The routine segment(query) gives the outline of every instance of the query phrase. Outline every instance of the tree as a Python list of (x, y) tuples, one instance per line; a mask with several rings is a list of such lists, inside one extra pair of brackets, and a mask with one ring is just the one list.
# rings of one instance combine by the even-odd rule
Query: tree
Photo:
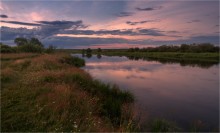
[(41, 42), (36, 38), (32, 38), (29, 40), (25, 38), (19, 37), (20, 38), (16, 38), (14, 41), (17, 45), (19, 47), (17, 47), (19, 51), (24, 52), (43, 52), (44, 48)]
[(130, 52), (134, 52), (135, 51), (134, 48), (129, 48), (128, 51)]
[(52, 45), (48, 45), (50, 46), (44, 51), (47, 53), (54, 53), (56, 48), (56, 47)]
[(140, 48), (136, 47), (135, 46), (134, 51), (138, 52), (140, 50), (138, 49)]
[(28, 40), (26, 38), (18, 37), (20, 38), (17, 38), (13, 41), (18, 45), (16, 46), (21, 46), (27, 44), (28, 44)]
[(86, 51), (86, 54), (87, 58), (91, 58), (92, 56), (92, 51), (89, 47)]
[(36, 38), (31, 38), (30, 40), (30, 44), (37, 45), (43, 47), (42, 43)]
[(181, 52), (188, 52), (190, 48), (190, 46), (186, 44), (181, 44), (180, 49)]
[(101, 48), (98, 48), (97, 50), (99, 53), (102, 52)]
[(89, 47), (86, 51), (87, 54), (91, 54), (92, 52), (92, 51)]

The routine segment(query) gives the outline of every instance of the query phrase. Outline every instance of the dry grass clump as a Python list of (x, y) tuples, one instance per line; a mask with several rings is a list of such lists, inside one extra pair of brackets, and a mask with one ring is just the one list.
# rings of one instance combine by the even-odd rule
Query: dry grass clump
[(32, 58), (37, 56), (40, 54), (32, 53), (3, 53), (5, 54), (1, 53), (1, 60), (13, 60), (27, 58)]

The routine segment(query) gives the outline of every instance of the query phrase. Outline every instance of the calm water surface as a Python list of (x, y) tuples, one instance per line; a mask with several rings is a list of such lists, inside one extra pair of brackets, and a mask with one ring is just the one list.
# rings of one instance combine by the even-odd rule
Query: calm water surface
[(176, 122), (181, 127), (186, 128), (190, 128), (193, 123), (201, 121), (204, 130), (210, 130), (218, 128), (219, 122), (219, 64), (206, 67), (200, 67), (196, 65), (183, 66), (178, 63), (169, 63), (163, 64), (157, 61), (135, 60), (131, 60), (126, 57), (121, 57), (113, 56), (115, 57), (103, 56), (98, 58), (95, 54), (90, 58), (82, 57), (82, 55), (77, 55), (86, 60), (86, 66), (82, 68), (87, 71), (95, 78), (107, 83), (116, 84), (123, 89), (131, 91), (135, 95), (138, 110), (140, 110), (142, 118), (150, 119), (153, 118), (165, 118)]

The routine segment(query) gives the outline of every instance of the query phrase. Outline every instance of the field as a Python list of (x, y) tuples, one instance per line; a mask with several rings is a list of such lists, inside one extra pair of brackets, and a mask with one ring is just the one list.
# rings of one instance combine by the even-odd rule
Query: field
[(83, 66), (83, 61), (79, 59), (73, 59), (66, 53), (44, 54), (20, 53), (15, 53), (13, 54), (1, 54), (1, 131), (6, 132), (8, 131), (13, 132), (17, 131), (21, 132), (26, 131), (48, 131), (77, 132), (82, 131), (86, 132), (97, 131), (137, 131), (137, 126), (133, 118), (134, 114), (132, 109), (134, 98), (132, 94), (128, 92), (119, 90), (117, 86), (103, 84), (99, 81), (93, 80), (89, 74), (75, 66)]

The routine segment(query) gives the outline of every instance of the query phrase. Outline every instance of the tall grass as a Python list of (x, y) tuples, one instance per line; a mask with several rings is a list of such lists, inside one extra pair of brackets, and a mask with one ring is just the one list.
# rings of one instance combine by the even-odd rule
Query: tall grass
[(65, 57), (64, 57), (61, 59), (60, 60), (61, 63), (64, 63), (78, 67), (81, 67), (85, 65), (85, 61), (82, 59), (78, 57), (72, 56), (67, 56)]
[(176, 124), (176, 123), (163, 119), (155, 119), (151, 124), (151, 131), (154, 132), (174, 132), (181, 131), (181, 130)]
[(70, 75), (66, 76), (64, 80), (69, 83), (70, 82), (76, 82), (80, 87), (81, 88), (86, 91), (90, 94), (94, 96), (96, 96), (100, 98), (99, 103), (101, 106), (101, 114), (108, 117), (112, 122), (115, 125), (119, 125), (121, 117), (122, 117), (122, 108), (123, 104), (128, 103), (132, 103), (134, 100), (134, 96), (130, 93), (128, 91), (124, 91), (120, 90), (117, 86), (113, 86), (106, 84), (103, 83), (97, 80), (92, 80), (91, 78), (82, 76), (83, 75), (77, 74), (72, 74), (74, 75)]
[[(35, 132), (80, 132), (121, 131), (127, 131), (136, 130), (134, 127), (134, 121), (130, 113), (125, 113), (124, 106), (130, 104), (134, 99), (133, 95), (128, 92), (119, 90), (119, 87), (104, 84), (99, 81), (93, 79), (84, 71), (75, 67), (75, 58), (72, 63), (72, 58), (66, 62), (59, 61), (68, 56), (66, 54), (56, 53), (52, 55), (44, 54), (29, 59), (28, 56), (22, 56), (23, 58), (2, 61), (4, 68), (1, 68), (1, 81), (2, 85), (1, 92), (1, 132), (26, 132), (24, 131)], [(132, 108), (127, 108), (127, 111)]]

